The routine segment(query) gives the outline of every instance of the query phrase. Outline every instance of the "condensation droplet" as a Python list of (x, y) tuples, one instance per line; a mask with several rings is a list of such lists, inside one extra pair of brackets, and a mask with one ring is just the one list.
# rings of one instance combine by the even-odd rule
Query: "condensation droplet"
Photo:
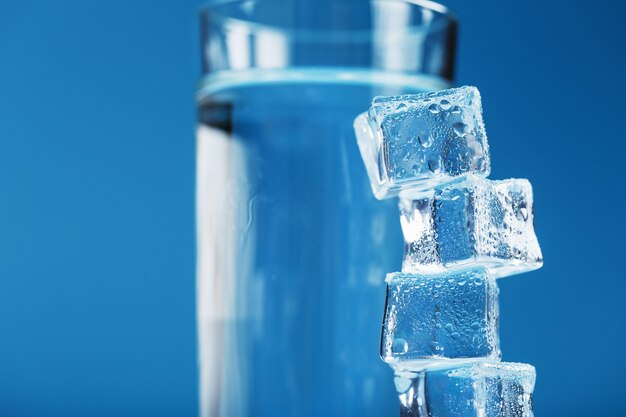
[(438, 114), (440, 112), (438, 104), (432, 103), (428, 108), (429, 111), (434, 114)]
[(432, 145), (434, 140), (432, 135), (429, 133), (423, 133), (419, 135), (418, 136), (418, 140), (422, 147), (427, 148), (428, 148)]
[(403, 338), (395, 338), (392, 343), (392, 345), (391, 349), (393, 354), (403, 354), (407, 353), (408, 349), (408, 342)]
[(435, 173), (439, 173), (441, 168), (440, 165), (440, 161), (438, 157), (436, 157), (428, 160), (428, 167), (431, 172)]
[(460, 137), (464, 137), (466, 133), (467, 129), (467, 125), (466, 124), (461, 122), (457, 122), (452, 125), (452, 127), (456, 135)]
[(451, 104), (448, 100), (444, 99), (440, 101), (440, 108), (445, 111), (445, 110), (449, 110), (451, 108)]
[(517, 211), (518, 216), (517, 217), (522, 220), (525, 221), (529, 220), (528, 219), (528, 211), (526, 207), (520, 207)]
[(442, 351), (443, 349), (443, 347), (439, 345), (440, 344), (436, 341), (432, 341), (430, 344), (431, 349), (435, 351)]
[(398, 376), (397, 375), (394, 379), (395, 386), (398, 393), (401, 394), (407, 392), (412, 385), (412, 381), (411, 379)]

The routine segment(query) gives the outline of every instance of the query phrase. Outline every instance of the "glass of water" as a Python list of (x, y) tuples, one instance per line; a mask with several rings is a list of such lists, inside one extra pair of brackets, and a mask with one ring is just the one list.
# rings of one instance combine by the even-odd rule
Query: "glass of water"
[(388, 366), (379, 359), (380, 326), (385, 297), (384, 274), (400, 269), (403, 243), (396, 200), (374, 201), (351, 125), (356, 115), (368, 108), (373, 96), (412, 93), (449, 87), (452, 81), (457, 23), (444, 7), (430, 1), (388, 0), (247, 0), (210, 2), (201, 14), (203, 77), (198, 91), (197, 164), (197, 291), (201, 416), (344, 416), (382, 416), (397, 408), (397, 398)]

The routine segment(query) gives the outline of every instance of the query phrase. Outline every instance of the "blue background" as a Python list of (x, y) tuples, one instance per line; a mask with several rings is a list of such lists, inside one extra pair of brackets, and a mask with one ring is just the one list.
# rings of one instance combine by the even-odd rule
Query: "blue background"
[[(201, 1), (5, 1), (0, 2), (0, 339), (0, 416), (196, 416), (197, 410), (194, 257), (194, 92), (200, 69), (196, 13)], [(618, 0), (517, 2), (452, 0), (448, 2), (462, 20), (456, 81), (478, 85), (482, 92), (494, 163), (492, 178), (528, 176), (535, 188), (536, 226), (546, 261), (542, 271), (501, 281), (501, 335), (504, 359), (533, 363), (539, 371), (535, 399), (537, 416), (623, 416), (626, 412), (626, 332), (625, 278), (619, 258), (624, 256), (626, 169), (625, 80), (626, 4)]]

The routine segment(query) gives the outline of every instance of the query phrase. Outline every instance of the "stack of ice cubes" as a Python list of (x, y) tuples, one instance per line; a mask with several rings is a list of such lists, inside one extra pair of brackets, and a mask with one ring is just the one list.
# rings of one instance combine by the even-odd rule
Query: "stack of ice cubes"
[(383, 199), (399, 196), (400, 221), (405, 240), (402, 271), (387, 274), (387, 292), (380, 348), (381, 358), (395, 370), (395, 383), (400, 399), (402, 416), (438, 417), (531, 417), (535, 370), (531, 365), (501, 362), (498, 331), (498, 288), (496, 279), (541, 268), (543, 261), (533, 224), (533, 203), (531, 183), (525, 179), (491, 180), (486, 178), (490, 172), (489, 148), (483, 120), (480, 93), (475, 87), (466, 86), (432, 93), (375, 98), (369, 111), (357, 117), (354, 124), (360, 151), (376, 198)]

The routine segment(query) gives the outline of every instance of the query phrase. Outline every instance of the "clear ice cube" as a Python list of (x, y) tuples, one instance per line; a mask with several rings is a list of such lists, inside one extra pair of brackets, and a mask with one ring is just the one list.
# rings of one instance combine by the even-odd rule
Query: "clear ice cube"
[(392, 197), (404, 189), (425, 189), (471, 172), (487, 176), (490, 171), (489, 149), (483, 121), (480, 94), (476, 88), (466, 86), (430, 93), (375, 98), (369, 111), (357, 117), (354, 124), (358, 145), (363, 158), (375, 197), (381, 199)]
[(498, 333), (498, 288), (495, 281), (484, 267), (477, 267), (436, 274), (421, 275), (401, 272), (387, 275), (387, 294), (381, 340), (381, 358), (392, 365), (400, 363), (413, 369), (420, 369), (463, 358), (465, 360), (499, 360), (500, 356)]
[(532, 397), (536, 375), (534, 367), (527, 364), (499, 362), (482, 362), (480, 363), (469, 363), (454, 367), (431, 369), (419, 372), (397, 369), (394, 380), (401, 404), (401, 416), (432, 417), (533, 417)]
[(508, 276), (540, 268), (543, 262), (541, 251), (535, 234), (533, 223), (533, 201), (531, 184), (526, 179), (514, 179), (493, 181), (471, 174), (462, 178), (427, 191), (405, 192), (400, 197), (401, 225), (405, 239), (405, 251), (402, 270), (406, 272), (428, 273), (471, 264), (485, 265), (494, 277)]

